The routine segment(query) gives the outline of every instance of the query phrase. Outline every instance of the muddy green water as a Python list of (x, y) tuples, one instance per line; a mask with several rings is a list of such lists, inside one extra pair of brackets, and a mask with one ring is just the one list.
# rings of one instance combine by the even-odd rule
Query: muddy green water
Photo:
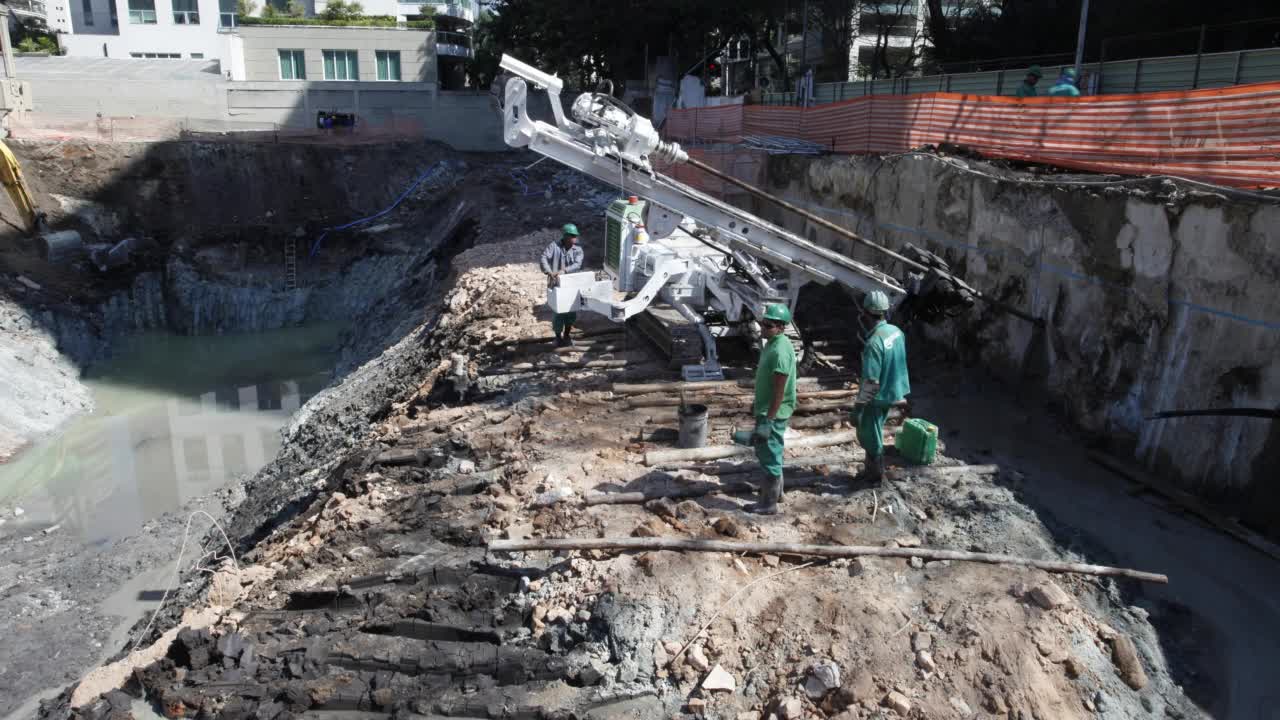
[(72, 420), (59, 433), (31, 447), (0, 468), (0, 506), (23, 508), (20, 519), (7, 511), (8, 520), (39, 528), (58, 523), (61, 531), (75, 532), (91, 544), (134, 533), (143, 523), (214, 490), (245, 473), (253, 473), (274, 457), (280, 446), (280, 430), (294, 411), (329, 383), (342, 325), (322, 324), (262, 333), (198, 337), (157, 334), (140, 335), (119, 343), (110, 361), (92, 370), (85, 378), (95, 402), (95, 411)]

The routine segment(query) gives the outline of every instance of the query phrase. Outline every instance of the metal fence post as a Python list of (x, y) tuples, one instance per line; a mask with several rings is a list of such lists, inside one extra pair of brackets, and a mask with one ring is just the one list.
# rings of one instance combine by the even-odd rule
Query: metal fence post
[(1142, 63), (1142, 59), (1140, 58), (1136, 60), (1135, 69), (1135, 75), (1132, 92), (1137, 93), (1139, 92)]
[(1202, 24), (1200, 28), (1197, 51), (1193, 75), (1192, 89), (1196, 89), (1198, 85), (1204, 47), (1206, 32), (1206, 25)]
[(1243, 51), (1237, 51), (1234, 64), (1232, 83), (1234, 85), (1239, 85), (1240, 73), (1241, 68)]
[(1097, 75), (1097, 82), (1098, 94), (1105, 94), (1104, 77), (1104, 68), (1106, 60), (1108, 40), (1104, 39), (1101, 44)]
[(1002, 69), (997, 72), (996, 95), (1003, 95), (1003, 78), (1006, 71)]

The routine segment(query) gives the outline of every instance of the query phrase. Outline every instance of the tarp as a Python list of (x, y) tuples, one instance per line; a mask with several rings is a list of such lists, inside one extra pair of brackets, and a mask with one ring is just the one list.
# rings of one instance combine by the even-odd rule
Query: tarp
[(950, 93), (872, 96), (806, 108), (756, 105), (673, 110), (664, 125), (664, 135), (680, 141), (739, 143), (744, 135), (787, 136), (815, 142), (837, 153), (897, 153), (924, 145), (947, 143), (964, 146), (990, 157), (1024, 160), (1086, 170), (1129, 175), (1172, 175), (1240, 187), (1280, 187), (1280, 83), (1264, 83), (1215, 89), (1069, 98), (1021, 98)]

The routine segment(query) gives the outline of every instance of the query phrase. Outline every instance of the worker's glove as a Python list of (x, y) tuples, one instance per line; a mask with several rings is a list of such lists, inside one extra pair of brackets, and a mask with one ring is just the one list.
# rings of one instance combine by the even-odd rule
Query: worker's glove
[(753, 446), (759, 446), (767, 443), (771, 434), (771, 429), (767, 420), (757, 422), (753, 432), (751, 440)]
[(850, 423), (856, 426), (860, 423), (861, 415), (865, 405), (864, 403), (855, 403), (849, 414)]
[(859, 382), (859, 388), (854, 401), (855, 405), (864, 405), (873, 401), (879, 393), (880, 385), (879, 381), (864, 379)]
[(548, 287), (554, 288), (559, 286), (559, 273), (552, 273), (548, 275)]

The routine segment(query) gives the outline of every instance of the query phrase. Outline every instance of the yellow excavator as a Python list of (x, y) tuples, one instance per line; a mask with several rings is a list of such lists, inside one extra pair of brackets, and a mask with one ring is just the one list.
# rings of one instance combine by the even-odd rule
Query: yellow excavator
[(45, 231), (45, 215), (37, 207), (23, 177), (19, 161), (4, 143), (0, 140), (0, 180), (22, 220), (23, 228), (31, 234), (39, 234)]

